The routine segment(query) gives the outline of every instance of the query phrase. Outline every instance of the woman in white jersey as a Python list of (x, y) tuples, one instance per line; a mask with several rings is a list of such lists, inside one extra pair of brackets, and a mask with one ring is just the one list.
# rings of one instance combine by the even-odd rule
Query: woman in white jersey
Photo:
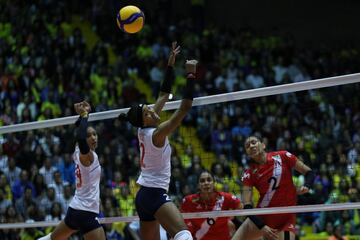
[(97, 219), (99, 212), (100, 198), (99, 187), (101, 172), (101, 168), (95, 149), (97, 146), (97, 141), (98, 137), (95, 129), (89, 126), (87, 121), (89, 113), (91, 109), (89, 104), (84, 101), (74, 105), (76, 111), (80, 116), (76, 123), (77, 127), (76, 137), (77, 143), (73, 157), (76, 167), (75, 173), (76, 179), (76, 190), (73, 198), (69, 205), (65, 219), (61, 221), (54, 231), (46, 236), (39, 239), (40, 240), (61, 240), (66, 239), (79, 230), (85, 240), (94, 240), (92, 239), (102, 240), (106, 239), (104, 231)]
[(179, 108), (167, 121), (160, 123), (159, 115), (169, 97), (174, 79), (173, 74), (173, 67), (176, 56), (179, 52), (179, 47), (173, 42), (165, 78), (160, 88), (160, 93), (155, 104), (152, 108), (144, 104), (131, 107), (127, 114), (121, 114), (119, 118), (130, 122), (133, 126), (138, 127), (138, 136), (140, 148), (140, 158), (141, 174), (136, 182), (141, 186), (136, 196), (135, 204), (140, 220), (140, 234), (142, 240), (156, 240), (160, 239), (159, 228), (159, 223), (166, 230), (174, 240), (192, 240), (191, 232), (189, 232), (180, 212), (167, 194), (170, 180), (170, 163), (171, 149), (167, 136), (177, 128), (192, 106), (193, 96), (193, 90), (197, 60), (192, 60), (186, 61), (187, 82), (184, 93), (183, 99)]

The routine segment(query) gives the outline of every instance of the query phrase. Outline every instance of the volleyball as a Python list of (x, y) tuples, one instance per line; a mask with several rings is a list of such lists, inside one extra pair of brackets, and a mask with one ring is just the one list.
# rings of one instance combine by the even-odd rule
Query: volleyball
[(123, 31), (127, 33), (136, 33), (140, 31), (143, 27), (145, 18), (144, 14), (139, 8), (135, 6), (130, 5), (122, 8), (120, 10), (117, 16), (117, 23), (119, 28)]

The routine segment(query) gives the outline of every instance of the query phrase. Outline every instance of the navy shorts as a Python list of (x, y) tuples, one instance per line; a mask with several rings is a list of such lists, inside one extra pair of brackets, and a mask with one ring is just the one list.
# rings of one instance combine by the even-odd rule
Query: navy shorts
[(136, 209), (138, 214), (141, 221), (152, 221), (156, 220), (154, 216), (156, 212), (163, 204), (167, 202), (171, 202), (170, 198), (167, 194), (165, 189), (157, 188), (153, 188), (141, 186), (140, 190), (137, 193), (135, 201)]
[(65, 224), (70, 228), (74, 230), (78, 230), (83, 235), (91, 231), (100, 227), (102, 227), (98, 221), (97, 219), (98, 215), (97, 213), (81, 210), (77, 210), (70, 207), (69, 207), (67, 211), (67, 213), (64, 220)]

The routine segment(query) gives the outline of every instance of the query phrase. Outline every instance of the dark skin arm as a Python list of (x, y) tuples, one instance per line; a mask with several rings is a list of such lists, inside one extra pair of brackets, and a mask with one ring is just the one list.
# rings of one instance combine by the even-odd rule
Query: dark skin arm
[[(168, 101), (170, 93), (168, 93), (160, 91), (160, 92), (153, 109), (159, 115), (163, 108), (166, 102)], [(175, 63), (176, 59), (176, 57), (180, 52), (180, 46), (177, 46), (177, 42), (173, 42), (172, 45), (172, 47), (168, 61), (168, 65), (169, 67), (173, 67)]]
[[(191, 108), (192, 107), (192, 103), (193, 101), (189, 99), (183, 99), (181, 102), (179, 109), (177, 109), (173, 115), (166, 121), (160, 124), (154, 132), (153, 135), (153, 142), (157, 147), (161, 147), (164, 145), (166, 137), (172, 133), (181, 123), (183, 119)], [(196, 67), (197, 61), (195, 60), (188, 60), (185, 65), (187, 73), (191, 73), (195, 74), (196, 72)], [(188, 80), (188, 81), (192, 81), (193, 79), (192, 80)]]
[[(84, 117), (88, 117), (88, 113), (91, 111), (91, 107), (90, 104), (85, 101), (82, 101), (82, 102), (74, 104), (74, 107), (77, 114)], [(91, 149), (87, 154), (82, 154), (80, 151), (80, 161), (82, 165), (86, 167), (91, 165), (94, 160), (94, 159), (92, 151)]]

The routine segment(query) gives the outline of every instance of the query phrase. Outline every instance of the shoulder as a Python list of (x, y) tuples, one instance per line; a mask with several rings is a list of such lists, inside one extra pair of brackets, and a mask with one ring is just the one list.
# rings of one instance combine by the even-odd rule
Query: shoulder
[(279, 151), (270, 152), (269, 154), (273, 155), (271, 156), (280, 155), (282, 157), (291, 158), (296, 156), (290, 152), (286, 150), (281, 150)]
[(224, 192), (218, 192), (218, 194), (222, 196), (227, 200), (238, 200), (238, 198), (234, 195), (232, 193)]
[(199, 195), (197, 194), (192, 194), (185, 196), (183, 199), (183, 203), (189, 203), (187, 204), (191, 203), (194, 203), (198, 201), (199, 199)]
[(244, 180), (250, 179), (251, 175), (251, 168), (249, 168), (245, 170), (242, 175), (241, 180), (242, 181), (246, 181)]

